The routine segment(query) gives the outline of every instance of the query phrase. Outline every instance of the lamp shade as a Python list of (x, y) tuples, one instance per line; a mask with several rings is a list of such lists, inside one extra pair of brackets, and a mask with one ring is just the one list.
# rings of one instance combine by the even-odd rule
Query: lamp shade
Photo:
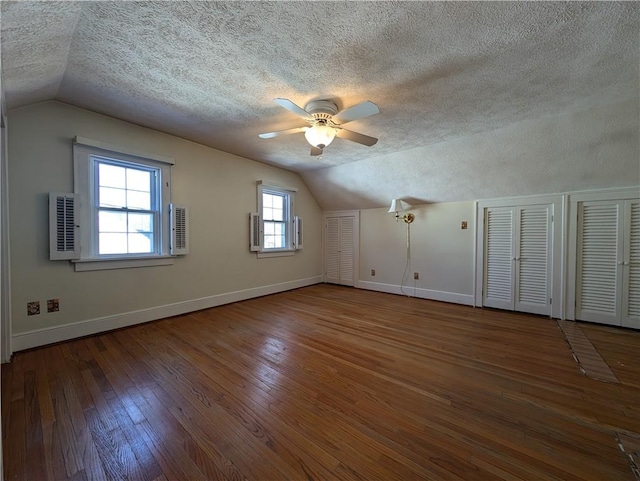
[(309, 128), (305, 132), (305, 137), (312, 146), (317, 148), (322, 149), (329, 145), (333, 140), (336, 134), (336, 130), (328, 125), (319, 123)]
[(404, 201), (400, 199), (393, 199), (391, 202), (390, 209), (389, 207), (388, 213), (393, 213), (402, 212), (406, 210), (410, 207), (409, 204)]

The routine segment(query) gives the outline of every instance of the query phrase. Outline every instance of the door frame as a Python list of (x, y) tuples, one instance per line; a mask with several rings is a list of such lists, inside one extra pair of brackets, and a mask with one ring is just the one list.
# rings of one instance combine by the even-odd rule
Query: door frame
[(342, 211), (327, 211), (322, 213), (322, 264), (323, 282), (326, 282), (325, 266), (326, 258), (326, 247), (327, 243), (326, 236), (327, 219), (331, 217), (354, 217), (354, 254), (353, 273), (354, 287), (359, 288), (360, 286), (359, 267), (360, 221), (360, 210), (344, 210)]
[(8, 181), (8, 145), (7, 136), (8, 122), (3, 94), (0, 103), (0, 362), (4, 363), (9, 362), (13, 353), (11, 342), (11, 303), (10, 272), (9, 230)]
[(474, 305), (479, 307), (483, 305), (485, 246), (485, 225), (486, 219), (485, 212), (488, 207), (513, 207), (544, 204), (553, 204), (553, 220), (551, 228), (552, 232), (550, 256), (551, 256), (551, 274), (550, 278), (551, 286), (551, 317), (563, 319), (564, 309), (564, 264), (566, 222), (566, 195), (537, 195), (533, 196), (514, 197), (498, 199), (481, 200), (477, 202), (476, 216), (476, 255)]
[(607, 201), (640, 199), (640, 187), (630, 187), (632, 188), (606, 189), (595, 191), (574, 193), (567, 195), (567, 222), (568, 226), (567, 239), (566, 299), (565, 303), (566, 307), (565, 313), (566, 319), (575, 320), (576, 315), (578, 260), (577, 249), (578, 251), (578, 217), (579, 203), (587, 201)]

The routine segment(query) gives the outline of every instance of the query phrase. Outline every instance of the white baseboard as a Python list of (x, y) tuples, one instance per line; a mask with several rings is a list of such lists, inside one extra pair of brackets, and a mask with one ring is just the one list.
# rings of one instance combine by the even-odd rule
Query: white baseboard
[(63, 341), (142, 323), (236, 302), (320, 283), (322, 282), (322, 275), (313, 277), (237, 291), (140, 310), (81, 321), (59, 326), (14, 334), (12, 338), (12, 348), (14, 352)]
[(399, 285), (371, 282), (367, 281), (358, 281), (359, 288), (381, 292), (403, 295), (414, 297), (460, 304), (474, 306), (474, 296), (471, 294), (464, 294), (441, 291), (405, 286), (402, 290)]

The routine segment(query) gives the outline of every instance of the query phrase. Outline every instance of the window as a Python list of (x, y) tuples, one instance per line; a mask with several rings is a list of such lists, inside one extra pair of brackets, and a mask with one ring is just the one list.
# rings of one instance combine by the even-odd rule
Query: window
[(157, 227), (160, 214), (159, 189), (160, 169), (100, 157), (92, 156), (93, 168), (95, 178), (94, 201), (97, 225), (97, 252), (98, 256), (107, 255), (158, 254), (159, 233)]
[(264, 234), (263, 249), (267, 250), (272, 249), (285, 249), (289, 247), (289, 214), (290, 194), (272, 191), (263, 189), (262, 194), (262, 214)]
[(258, 213), (251, 216), (251, 250), (257, 251), (259, 255), (293, 255), (295, 251), (302, 248), (298, 241), (302, 236), (298, 234), (297, 225), (301, 230), (302, 222), (294, 215), (295, 195), (296, 189), (271, 186), (259, 182), (257, 191), (258, 199)]
[[(93, 266), (76, 266), (76, 270), (85, 270), (167, 264), (170, 253), (170, 223), (169, 214), (171, 171), (172, 161), (162, 157), (124, 153), (100, 143), (77, 138), (74, 144), (75, 193), (79, 200), (80, 256), (76, 263), (93, 263)], [(109, 264), (102, 261), (128, 261), (124, 263)]]

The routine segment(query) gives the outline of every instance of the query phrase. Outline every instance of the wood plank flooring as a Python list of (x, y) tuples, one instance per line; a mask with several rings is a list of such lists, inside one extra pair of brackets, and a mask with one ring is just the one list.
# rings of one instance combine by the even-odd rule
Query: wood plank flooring
[(558, 320), (558, 325), (563, 332), (578, 364), (583, 373), (588, 377), (605, 382), (619, 383), (619, 381), (608, 365), (584, 333), (581, 327), (582, 323), (564, 320)]
[(618, 445), (621, 439), (635, 439), (640, 430), (640, 332), (589, 325), (582, 330), (621, 382), (617, 384), (601, 382), (581, 375), (557, 322), (541, 317), (454, 305), (336, 286), (318, 285), (15, 354), (13, 362), (2, 366), (2, 418), (5, 480), (14, 480), (408, 480), (630, 480), (635, 479), (628, 456)]

